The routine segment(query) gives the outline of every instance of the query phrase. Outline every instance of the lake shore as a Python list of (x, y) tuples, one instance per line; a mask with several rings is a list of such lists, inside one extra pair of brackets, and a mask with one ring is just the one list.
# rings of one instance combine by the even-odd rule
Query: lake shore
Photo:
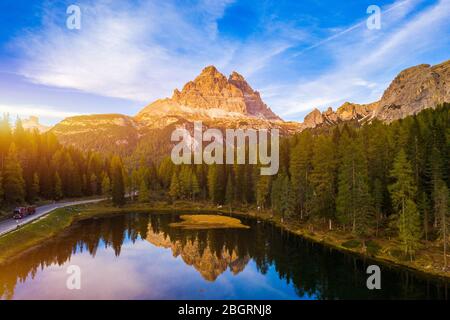
[(7, 259), (23, 253), (60, 232), (79, 219), (86, 219), (97, 216), (112, 215), (132, 211), (136, 212), (181, 213), (188, 213), (192, 214), (199, 213), (217, 213), (239, 217), (251, 217), (269, 222), (287, 231), (311, 241), (325, 245), (344, 252), (357, 255), (362, 258), (368, 258), (393, 267), (405, 268), (424, 275), (450, 279), (450, 271), (442, 271), (442, 252), (439, 247), (425, 244), (418, 252), (414, 261), (404, 260), (399, 254), (399, 241), (373, 238), (366, 242), (365, 248), (359, 239), (337, 230), (329, 231), (315, 226), (313, 230), (311, 225), (288, 220), (282, 221), (279, 216), (274, 216), (268, 211), (258, 211), (253, 208), (235, 208), (231, 211), (224, 208), (219, 208), (207, 203), (195, 203), (182, 201), (171, 204), (164, 202), (157, 202), (149, 204), (130, 203), (120, 208), (114, 207), (107, 202), (58, 209), (44, 217), (32, 223), (23, 226), (17, 230), (0, 238), (0, 264), (4, 263)]

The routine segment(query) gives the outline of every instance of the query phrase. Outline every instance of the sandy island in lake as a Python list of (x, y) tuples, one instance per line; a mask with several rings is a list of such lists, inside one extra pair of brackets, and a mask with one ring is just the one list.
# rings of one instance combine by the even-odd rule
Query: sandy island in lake
[(171, 223), (170, 226), (173, 227), (177, 227), (185, 229), (215, 229), (238, 228), (247, 229), (251, 227), (242, 224), (240, 220), (235, 218), (225, 216), (213, 215), (183, 215), (179, 217), (184, 221), (176, 223)]

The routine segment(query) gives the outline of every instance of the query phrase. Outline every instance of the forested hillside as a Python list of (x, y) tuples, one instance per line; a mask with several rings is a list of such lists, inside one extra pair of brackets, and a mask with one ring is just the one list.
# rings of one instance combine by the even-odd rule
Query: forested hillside
[(104, 194), (109, 195), (111, 191), (112, 181), (110, 176), (113, 168), (112, 164), (118, 163), (121, 171), (125, 172), (120, 159), (115, 159), (110, 156), (101, 155), (97, 153), (84, 153), (71, 147), (63, 147), (52, 133), (41, 134), (37, 131), (24, 130), (20, 118), (12, 129), (8, 116), (4, 116), (0, 123), (0, 206), (5, 208), (26, 203), (34, 203), (39, 200), (58, 200), (64, 198), (69, 198)]

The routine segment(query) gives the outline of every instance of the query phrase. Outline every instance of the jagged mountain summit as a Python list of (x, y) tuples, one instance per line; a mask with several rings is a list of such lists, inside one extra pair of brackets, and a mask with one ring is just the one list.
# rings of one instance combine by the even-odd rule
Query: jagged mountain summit
[[(262, 100), (259, 92), (253, 90), (244, 77), (236, 72), (233, 72), (228, 79), (213, 66), (207, 66), (195, 80), (187, 82), (181, 91), (175, 89), (172, 97), (155, 101), (137, 114), (136, 120), (151, 126), (159, 125), (161, 121), (159, 117), (174, 117), (174, 119), (182, 117), (189, 121), (207, 119), (255, 118), (254, 119), (273, 121), (282, 121), (277, 115), (272, 112)], [(167, 126), (167, 120), (161, 124)]]

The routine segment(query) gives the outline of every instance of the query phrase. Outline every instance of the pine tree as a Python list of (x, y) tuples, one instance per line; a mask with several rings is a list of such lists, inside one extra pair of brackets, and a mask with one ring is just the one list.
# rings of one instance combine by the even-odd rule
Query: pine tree
[(230, 173), (228, 175), (226, 188), (225, 201), (225, 205), (226, 203), (229, 207), (229, 208), (231, 212), (234, 201), (234, 188), (232, 176), (230, 171)]
[(12, 132), (11, 127), (9, 121), (9, 116), (6, 114), (4, 114), (2, 119), (0, 122), (0, 170), (4, 168), (4, 164), (10, 145), (12, 141)]
[(30, 200), (33, 204), (36, 199), (40, 191), (40, 182), (38, 174), (35, 172), (33, 175), (33, 180), (31, 190)]
[(55, 180), (54, 188), (54, 192), (53, 192), (55, 201), (56, 200), (60, 200), (63, 196), (62, 185), (62, 181), (58, 172), (57, 173), (56, 171), (54, 180)]
[(132, 170), (131, 179), (131, 187), (130, 185), (131, 193), (131, 199), (133, 202), (135, 193), (141, 188), (142, 184), (142, 182), (146, 180), (146, 175), (145, 168), (141, 167), (143, 168), (139, 168), (139, 171), (135, 169)]
[(419, 196), (418, 204), (418, 208), (421, 215), (421, 218), (423, 222), (423, 228), (425, 239), (427, 242), (428, 240), (429, 229), (430, 217), (430, 202), (426, 193), (422, 191)]
[(357, 142), (355, 138), (351, 139), (345, 131), (340, 139), (340, 163), (338, 177), (338, 192), (336, 202), (337, 212), (339, 221), (344, 225), (351, 224), (352, 233), (364, 234), (370, 222), (370, 214), (373, 210), (371, 203), (371, 199), (368, 186), (368, 177), (366, 161), (362, 148), (362, 144)]
[[(257, 205), (263, 209), (265, 208), (268, 203), (270, 192), (270, 184), (271, 180), (270, 176), (260, 176), (257, 183), (256, 190), (256, 199)], [(293, 191), (292, 194), (294, 193)]]
[(181, 197), (186, 198), (191, 198), (192, 192), (192, 175), (191, 168), (187, 166), (182, 166), (179, 175), (180, 193)]
[(397, 211), (398, 217), (397, 223), (399, 230), (399, 235), (405, 254), (409, 254), (411, 260), (418, 246), (418, 245), (421, 234), (420, 229), (420, 216), (416, 205), (413, 200), (416, 194), (417, 189), (414, 183), (414, 176), (410, 162), (407, 160), (406, 155), (403, 149), (401, 149), (395, 158), (391, 175), (395, 182), (388, 187), (390, 192), (392, 201)]
[(419, 246), (419, 240), (421, 236), (421, 228), (420, 215), (416, 205), (411, 199), (405, 199), (405, 206), (398, 220), (399, 236), (402, 243), (402, 247), (405, 252), (405, 254), (409, 254), (411, 262), (415, 252)]
[(444, 270), (446, 270), (448, 265), (447, 258), (447, 248), (449, 235), (450, 223), (449, 193), (448, 187), (444, 181), (440, 180), (435, 188), (434, 201), (435, 210), (435, 214), (438, 218), (439, 224), (439, 233), (443, 243), (444, 266)]
[(97, 187), (98, 183), (97, 180), (97, 176), (93, 173), (92, 173), (89, 180), (90, 192), (90, 194), (94, 195), (98, 193)]
[(172, 177), (173, 177), (174, 167), (175, 167), (170, 157), (165, 157), (162, 161), (159, 167), (158, 172), (158, 176), (160, 181), (163, 188), (167, 188), (170, 186)]
[(125, 188), (126, 188), (125, 184), (124, 169), (121, 161), (118, 156), (113, 156), (111, 163), (111, 180), (112, 198), (113, 204), (117, 206), (121, 206), (125, 204)]
[(3, 176), (1, 170), (0, 173), (0, 208), (3, 204), (4, 191), (3, 188)]
[(336, 190), (335, 181), (336, 167), (335, 148), (330, 137), (324, 136), (320, 136), (314, 144), (312, 163), (312, 170), (309, 178), (313, 191), (313, 195), (310, 201), (311, 214), (315, 217), (324, 219), (328, 219), (329, 223), (334, 219), (335, 211), (335, 204)]
[(383, 186), (381, 180), (378, 178), (376, 178), (373, 184), (372, 196), (373, 202), (373, 207), (375, 215), (376, 223), (376, 236), (378, 236), (378, 234), (381, 222), (383, 218), (383, 204), (384, 200), (383, 191)]
[(22, 122), (20, 118), (17, 118), (14, 131), (14, 139), (16, 146), (20, 149), (24, 147), (27, 141), (26, 137), (26, 133), (23, 127), (23, 126)]
[(172, 177), (169, 190), (169, 194), (173, 201), (179, 198), (180, 196), (180, 185), (178, 177), (175, 171), (172, 176)]
[(312, 168), (311, 162), (313, 153), (313, 142), (311, 133), (309, 131), (305, 131), (300, 134), (298, 143), (296, 145), (292, 150), (289, 167), (289, 169), (293, 191), (293, 199), (295, 208), (300, 214), (300, 219), (302, 219), (308, 215), (307, 206), (308, 201), (311, 199), (311, 190), (309, 182), (309, 178)]
[(3, 180), (4, 178), (4, 193), (5, 201), (9, 203), (20, 203), (24, 201), (25, 193), (25, 182), (23, 178), (23, 171), (19, 161), (16, 147), (14, 143), (12, 143), (9, 149), (8, 155), (5, 160), (4, 175)]
[(109, 176), (106, 174), (104, 174), (101, 187), (102, 193), (105, 196), (109, 199), (111, 196), (111, 185)]
[(208, 192), (210, 200), (214, 203), (218, 203), (219, 194), (218, 187), (218, 166), (214, 164), (208, 166), (208, 174), (207, 178), (208, 182)]
[(192, 200), (195, 201), (197, 195), (198, 196), (200, 194), (201, 190), (198, 179), (196, 174), (193, 170), (191, 171), (192, 177), (191, 179), (192, 183)]
[(139, 188), (138, 201), (142, 203), (148, 202), (150, 197), (150, 194), (149, 189), (145, 180), (142, 180)]
[(281, 215), (282, 221), (287, 216), (292, 216), (295, 210), (290, 180), (286, 173), (281, 172), (277, 177), (272, 184), (272, 196), (271, 194), (272, 209), (277, 213)]

